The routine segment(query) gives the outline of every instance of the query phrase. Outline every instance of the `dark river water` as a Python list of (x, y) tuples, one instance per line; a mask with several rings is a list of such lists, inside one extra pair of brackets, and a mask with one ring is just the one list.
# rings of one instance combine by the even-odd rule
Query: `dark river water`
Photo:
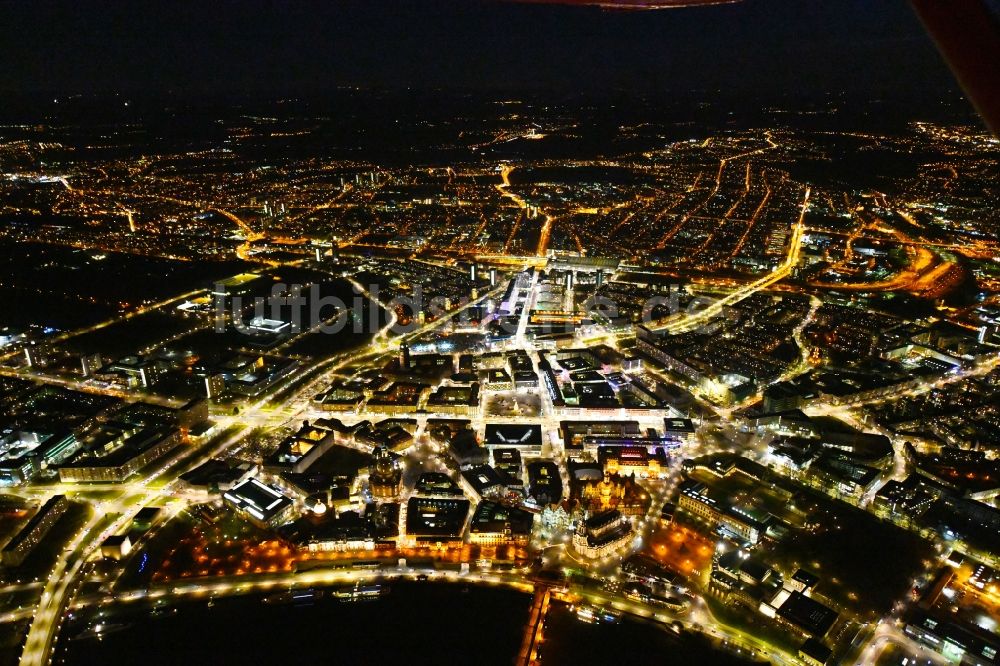
[[(392, 582), (388, 593), (374, 600), (344, 604), (326, 593), (321, 597), (296, 600), (271, 596), (271, 604), (258, 595), (215, 599), (211, 606), (204, 600), (179, 604), (174, 611), (125, 606), (81, 613), (63, 627), (53, 663), (77, 665), (142, 664), (146, 666), (218, 664), (417, 664), (509, 666), (515, 662), (532, 600), (531, 595), (506, 588), (420, 582)], [(581, 622), (563, 605), (551, 605), (541, 652), (543, 665), (606, 664), (627, 659), (629, 664), (736, 664), (740, 661), (717, 651), (696, 637), (677, 637), (660, 626), (627, 619), (618, 624), (589, 625)], [(98, 620), (104, 626), (99, 639), (90, 630)]]

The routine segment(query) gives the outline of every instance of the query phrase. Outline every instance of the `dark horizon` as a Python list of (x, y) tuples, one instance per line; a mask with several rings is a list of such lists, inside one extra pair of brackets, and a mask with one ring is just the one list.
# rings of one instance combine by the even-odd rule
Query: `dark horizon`
[(392, 89), (443, 89), (501, 93), (526, 91), (595, 94), (621, 90), (638, 96), (671, 94), (694, 89), (764, 100), (789, 96), (817, 97), (842, 90), (863, 99), (924, 97), (945, 98), (958, 94), (956, 84), (905, 0), (847, 0), (837, 3), (803, 3), (792, 0), (746, 0), (742, 3), (675, 10), (619, 12), (592, 7), (546, 6), (528, 3), (444, 0), (368, 2), (350, 0), (334, 4), (220, 3), (210, 7), (162, 2), (112, 6), (69, 6), (54, 2), (0, 6), (0, 41), (6, 67), (0, 74), (0, 90), (18, 95), (119, 93), (129, 95), (318, 95), (347, 86)]

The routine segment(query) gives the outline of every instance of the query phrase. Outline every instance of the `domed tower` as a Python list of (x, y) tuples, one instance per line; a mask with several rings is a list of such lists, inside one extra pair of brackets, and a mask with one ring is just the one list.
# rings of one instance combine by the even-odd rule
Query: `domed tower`
[(374, 452), (374, 458), (369, 477), (369, 483), (372, 496), (378, 498), (392, 498), (398, 495), (401, 487), (402, 473), (396, 456), (385, 447), (379, 445)]

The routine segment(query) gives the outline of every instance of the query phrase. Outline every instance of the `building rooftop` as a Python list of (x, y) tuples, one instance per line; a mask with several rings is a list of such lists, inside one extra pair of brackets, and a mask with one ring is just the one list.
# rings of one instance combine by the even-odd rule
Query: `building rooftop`
[(614, 510), (610, 510), (598, 513), (586, 519), (585, 526), (590, 531), (598, 530), (621, 520), (622, 516), (621, 512)]
[(406, 526), (406, 533), (419, 539), (447, 538), (452, 539), (461, 537), (469, 514), (470, 502), (465, 499), (450, 499), (411, 497), (407, 503)]
[(486, 424), (484, 437), (486, 445), (511, 447), (524, 446), (541, 446), (543, 441), (542, 428), (540, 424)]
[(508, 507), (493, 501), (482, 501), (475, 509), (470, 525), (470, 532), (474, 533), (495, 532), (504, 532), (509, 531), (512, 536), (526, 536), (531, 532), (534, 515), (528, 511), (512, 507)]
[(446, 474), (439, 472), (424, 472), (419, 477), (416, 483), (415, 492), (426, 495), (445, 495), (460, 496), (464, 493), (459, 486)]
[[(60, 467), (66, 468), (107, 468), (120, 467), (169, 438), (176, 436), (178, 431), (171, 426), (150, 426), (132, 433), (112, 427), (103, 428), (94, 440), (88, 440), (78, 453)], [(116, 440), (121, 443), (113, 444)]]
[(472, 487), (480, 495), (496, 487), (504, 485), (504, 478), (492, 467), (488, 465), (477, 465), (462, 472), (462, 476)]
[(832, 655), (832, 650), (819, 641), (814, 638), (808, 638), (799, 649), (799, 653), (808, 657), (822, 664), (826, 664)]
[(779, 608), (777, 612), (780, 617), (797, 626), (807, 633), (815, 637), (822, 637), (828, 632), (839, 617), (837, 612), (797, 591), (791, 594)]
[(666, 431), (675, 433), (679, 432), (684, 433), (693, 433), (695, 430), (692, 420), (684, 418), (664, 418), (664, 426)]
[(266, 522), (293, 504), (290, 499), (277, 490), (261, 482), (255, 478), (251, 478), (236, 486), (224, 494), (224, 498), (230, 502), (237, 510), (247, 513), (258, 520)]
[(813, 587), (819, 583), (819, 577), (801, 568), (796, 570), (791, 579), (802, 584), (808, 589)]

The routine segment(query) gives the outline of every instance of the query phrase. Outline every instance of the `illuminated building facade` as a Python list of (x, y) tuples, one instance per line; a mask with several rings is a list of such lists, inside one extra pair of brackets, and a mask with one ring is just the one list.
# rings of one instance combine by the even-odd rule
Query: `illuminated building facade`
[(586, 558), (598, 559), (610, 556), (627, 545), (635, 534), (630, 521), (617, 510), (598, 512), (586, 520), (580, 521), (572, 539), (573, 548)]
[(38, 545), (53, 526), (70, 506), (64, 495), (56, 495), (49, 499), (29, 521), (4, 547), (0, 554), (0, 558), (5, 566), (15, 567), (20, 565)]
[(530, 537), (534, 515), (527, 511), (513, 507), (508, 507), (493, 501), (481, 501), (473, 514), (469, 527), (469, 534), (470, 542), (476, 544), (490, 546), (505, 544), (526, 545)]
[(239, 514), (245, 517), (256, 526), (264, 528), (277, 526), (286, 521), (292, 510), (293, 502), (280, 492), (256, 479), (252, 478), (236, 486), (223, 494), (224, 501)]
[(589, 474), (577, 473), (574, 482), (575, 496), (580, 502), (583, 509), (592, 512), (602, 512), (615, 509), (625, 515), (643, 515), (649, 506), (650, 500), (648, 493), (635, 481), (634, 477), (608, 473), (595, 477)]
[(625, 476), (632, 475), (642, 477), (660, 478), (667, 473), (669, 461), (660, 449), (656, 449), (652, 454), (644, 447), (599, 447), (598, 458), (607, 474), (620, 474)]
[(381, 499), (395, 498), (399, 493), (402, 480), (402, 472), (397, 457), (386, 448), (381, 446), (376, 448), (369, 478), (369, 485), (372, 496)]

